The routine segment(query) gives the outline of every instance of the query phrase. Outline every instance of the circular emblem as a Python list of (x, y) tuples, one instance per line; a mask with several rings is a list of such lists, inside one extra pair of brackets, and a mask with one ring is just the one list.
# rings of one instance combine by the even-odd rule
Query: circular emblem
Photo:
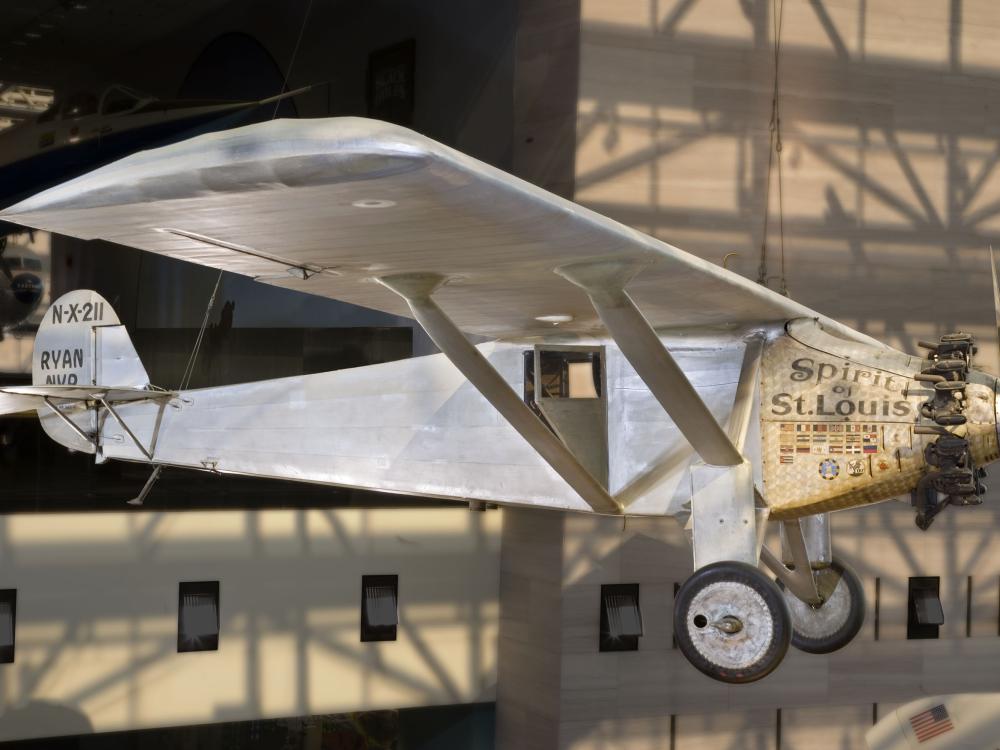
[(840, 472), (840, 467), (835, 459), (830, 458), (822, 461), (819, 465), (819, 473), (822, 478), (826, 480), (831, 480), (837, 477)]
[(865, 472), (865, 463), (864, 459), (850, 459), (847, 464), (848, 472), (851, 476), (862, 476)]

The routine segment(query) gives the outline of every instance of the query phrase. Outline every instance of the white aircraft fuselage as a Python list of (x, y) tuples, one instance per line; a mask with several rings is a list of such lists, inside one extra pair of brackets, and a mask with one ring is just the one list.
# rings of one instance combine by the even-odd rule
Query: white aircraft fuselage
[[(115, 416), (80, 401), (60, 408), (89, 437), (86, 441), (48, 408), (38, 410), (44, 427), (59, 443), (96, 454), (97, 460), (118, 459), (427, 496), (588, 511), (593, 510), (443, 354), (332, 372), (187, 391), (118, 403)], [(748, 423), (742, 448), (772, 519), (795, 518), (901, 497), (916, 489), (928, 466), (928, 446), (940, 436), (919, 430), (920, 411), (935, 392), (933, 384), (917, 379), (925, 365), (920, 358), (837, 339), (806, 318), (769, 330), (660, 337), (719, 424)], [(514, 392), (524, 399), (628, 514), (682, 515), (692, 493), (692, 468), (702, 462), (611, 338), (567, 341), (553, 335), (553, 342), (491, 342), (476, 347)], [(146, 376), (131, 346), (109, 338), (114, 312), (100, 297), (81, 291), (78, 302), (56, 302), (47, 313), (34, 353), (35, 386), (137, 386)], [(963, 388), (964, 423), (955, 429), (966, 441), (976, 468), (998, 459), (996, 377), (970, 371)], [(749, 354), (759, 350), (759, 364), (744, 389)]]

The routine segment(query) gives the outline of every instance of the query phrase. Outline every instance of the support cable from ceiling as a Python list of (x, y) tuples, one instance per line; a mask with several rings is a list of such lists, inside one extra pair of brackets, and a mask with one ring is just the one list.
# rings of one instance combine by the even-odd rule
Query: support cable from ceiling
[(769, 125), (769, 154), (766, 175), (763, 226), (760, 261), (757, 282), (767, 287), (769, 281), (767, 265), (767, 245), (769, 226), (770, 195), (772, 174), (777, 162), (778, 222), (780, 257), (779, 292), (788, 297), (788, 290), (785, 266), (783, 211), (782, 147), (780, 105), (780, 80), (781, 36), (783, 25), (783, 12), (784, 0), (772, 0), (772, 18), (774, 69), (771, 113)]
[(214, 307), (216, 298), (224, 272), (220, 269), (212, 292), (207, 305), (199, 331), (195, 343), (184, 372), (182, 376), (178, 390), (182, 391), (187, 389), (194, 371), (196, 362), (204, 337), (208, 324), (211, 313)]
[[(220, 269), (217, 276), (213, 290), (208, 301), (201, 325), (193, 348), (182, 376), (178, 390), (183, 391), (187, 389), (194, 371), (198, 355), (207, 329), (210, 316), (215, 304), (216, 297), (223, 277), (224, 271)], [(154, 433), (149, 460), (154, 466), (153, 470), (137, 496), (127, 501), (127, 504), (136, 507), (143, 506), (146, 499), (160, 478), (164, 466), (155, 462), (156, 433)]]
[[(314, 0), (309, 0), (304, 14), (297, 39), (288, 65), (286, 69), (282, 85), (278, 93), (279, 96), (286, 92), (289, 78), (306, 28), (313, 4)], [(271, 120), (275, 119), (280, 105), (280, 100), (275, 102), (274, 109), (272, 113)]]

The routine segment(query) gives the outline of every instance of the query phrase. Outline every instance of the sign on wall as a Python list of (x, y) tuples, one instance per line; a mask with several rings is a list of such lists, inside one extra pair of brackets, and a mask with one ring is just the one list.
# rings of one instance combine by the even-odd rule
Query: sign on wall
[(402, 125), (412, 125), (414, 102), (415, 40), (409, 39), (391, 46), (371, 53), (369, 57), (367, 95), (368, 113), (370, 117)]

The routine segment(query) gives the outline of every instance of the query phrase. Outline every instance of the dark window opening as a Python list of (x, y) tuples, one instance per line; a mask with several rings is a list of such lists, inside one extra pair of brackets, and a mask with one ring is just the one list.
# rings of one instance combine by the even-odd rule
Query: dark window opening
[(910, 577), (908, 587), (908, 606), (907, 639), (937, 639), (939, 635), (939, 627), (944, 621), (944, 616), (939, 594), (940, 581), (939, 577)]
[(600, 636), (599, 651), (638, 651), (638, 640), (643, 633), (638, 584), (608, 584), (601, 586)]
[(397, 637), (398, 613), (398, 575), (364, 575), (362, 579), (361, 642), (382, 641), (395, 641)]
[(177, 652), (213, 651), (218, 650), (220, 627), (219, 596), (220, 588), (218, 581), (205, 581), (201, 582), (183, 582), (179, 584)]
[(16, 589), (0, 590), (0, 663), (14, 663), (15, 643), (16, 608)]
[(102, 114), (109, 115), (123, 113), (135, 109), (139, 102), (138, 98), (126, 90), (119, 87), (113, 87), (105, 93), (102, 102)]
[(415, 39), (408, 39), (392, 46), (373, 52), (369, 55), (367, 75), (367, 100), (368, 116), (374, 118), (402, 125), (412, 125), (415, 106)]
[(56, 100), (54, 100), (50, 107), (39, 116), (36, 121), (38, 123), (45, 123), (54, 121), (61, 110), (61, 104)]
[(96, 95), (91, 93), (78, 93), (67, 99), (62, 111), (62, 119), (75, 119), (91, 115), (96, 113), (98, 109), (98, 99)]

